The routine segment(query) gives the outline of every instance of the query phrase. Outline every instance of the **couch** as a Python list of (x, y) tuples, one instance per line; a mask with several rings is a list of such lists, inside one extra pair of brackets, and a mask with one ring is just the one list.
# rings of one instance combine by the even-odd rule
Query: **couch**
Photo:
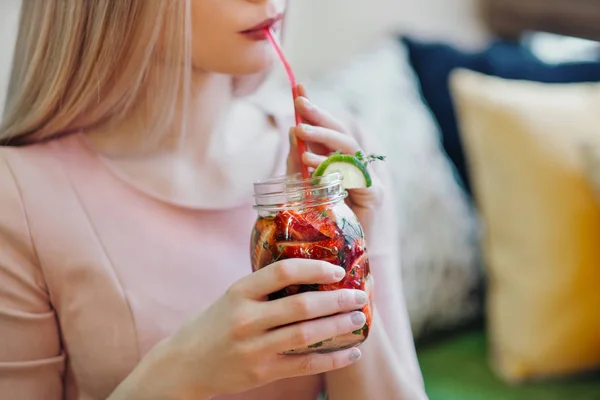
[(416, 70), (422, 94), (440, 126), (444, 151), (458, 170), (458, 182), (473, 201), (481, 225), (485, 226), (480, 247), (484, 253), (482, 265), (486, 279), (484, 312), (467, 326), (418, 339), (418, 352), (430, 399), (552, 400), (566, 399), (589, 400), (600, 399), (600, 325), (598, 321), (600, 269), (600, 203), (593, 192), (599, 188), (600, 110), (595, 107), (600, 98), (600, 57), (592, 61), (575, 61), (550, 65), (542, 62), (520, 42), (497, 42), (481, 52), (464, 53), (445, 43), (423, 44), (404, 38), (403, 42), (409, 49), (411, 64)]

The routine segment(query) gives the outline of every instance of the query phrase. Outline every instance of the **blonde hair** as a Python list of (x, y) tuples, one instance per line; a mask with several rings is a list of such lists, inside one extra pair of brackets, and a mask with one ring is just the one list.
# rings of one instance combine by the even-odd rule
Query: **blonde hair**
[[(161, 111), (153, 114), (155, 119), (146, 123), (157, 129), (168, 124), (173, 115), (178, 99), (185, 98), (191, 71), (189, 0), (23, 0), (18, 35), (3, 122), (0, 126), (0, 145), (22, 145), (52, 138), (120, 119), (144, 98), (161, 103), (155, 109)], [(157, 64), (170, 63), (169, 74), (159, 73)]]

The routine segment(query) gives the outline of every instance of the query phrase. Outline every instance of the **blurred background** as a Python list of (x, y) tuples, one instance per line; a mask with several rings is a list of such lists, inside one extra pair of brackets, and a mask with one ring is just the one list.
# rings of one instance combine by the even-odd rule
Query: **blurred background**
[[(393, 220), (398, 231), (404, 289), (427, 389), (431, 400), (600, 400), (600, 116), (600, 0), (368, 0), (292, 0), (283, 43), (297, 75), (307, 85), (313, 99), (335, 111), (353, 115), (380, 141), (391, 171), (397, 206)], [(2, 109), (17, 21), (19, 0), (0, 0), (0, 105)], [(257, 96), (262, 103), (290, 101), (284, 74), (278, 69)]]

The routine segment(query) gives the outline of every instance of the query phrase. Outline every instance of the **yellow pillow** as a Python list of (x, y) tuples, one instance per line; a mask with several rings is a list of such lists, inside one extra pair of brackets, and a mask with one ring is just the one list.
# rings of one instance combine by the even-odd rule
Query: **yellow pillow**
[(489, 281), (487, 317), (492, 358), (495, 369), (506, 379), (512, 382), (572, 374), (600, 367), (600, 208), (584, 169), (581, 147), (582, 143), (600, 140), (600, 84), (574, 84), (554, 85), (501, 79), (459, 69), (451, 78), (451, 85), (457, 108), (462, 137), (474, 187), (474, 194), (484, 225), (484, 253)]
[(582, 143), (582, 153), (584, 160), (588, 177), (592, 185), (596, 191), (597, 198), (600, 202), (600, 143), (596, 141)]

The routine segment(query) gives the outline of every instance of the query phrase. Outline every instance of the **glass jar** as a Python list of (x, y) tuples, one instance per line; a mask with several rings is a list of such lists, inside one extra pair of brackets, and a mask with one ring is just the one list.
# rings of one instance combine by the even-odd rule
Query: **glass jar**
[(335, 337), (325, 341), (313, 344), (306, 348), (289, 350), (288, 354), (325, 353), (357, 346), (367, 339), (372, 322), (372, 281), (363, 230), (356, 216), (344, 201), (348, 194), (342, 187), (342, 177), (337, 173), (306, 180), (299, 175), (294, 175), (276, 178), (254, 184), (255, 198), (255, 208), (258, 212), (258, 217), (251, 235), (251, 261), (254, 272), (270, 264), (284, 259), (299, 258), (323, 260), (343, 267), (346, 271), (346, 277), (339, 283), (326, 285), (319, 284), (291, 286), (269, 296), (270, 301), (310, 291), (327, 291), (345, 288), (362, 290), (367, 293), (370, 302), (360, 310), (367, 316), (367, 322), (362, 328), (346, 335)]

